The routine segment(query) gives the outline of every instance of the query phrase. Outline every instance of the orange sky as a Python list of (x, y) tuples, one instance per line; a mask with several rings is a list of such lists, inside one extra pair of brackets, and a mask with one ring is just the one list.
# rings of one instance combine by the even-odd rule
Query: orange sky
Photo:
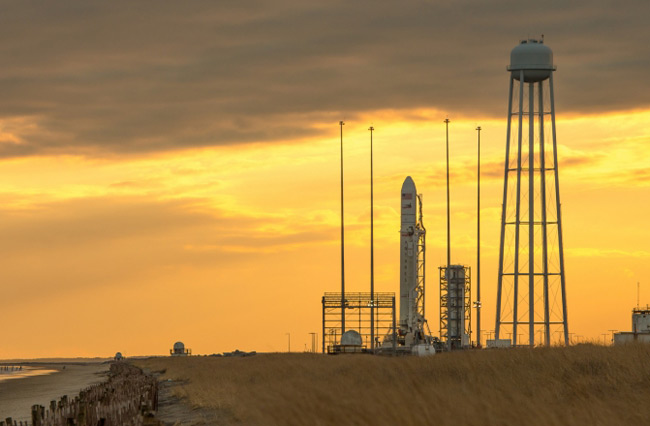
[(376, 290), (398, 292), (399, 194), (404, 177), (411, 175), (424, 198), (428, 269), (427, 314), (431, 330), (438, 333), (437, 267), (446, 261), (444, 117), (451, 118), (452, 200), (452, 262), (475, 266), (475, 197), (476, 125), (483, 127), (482, 270), (483, 330), (493, 330), (506, 128), (509, 52), (522, 38), (540, 37), (553, 51), (557, 71), (554, 78), (570, 333), (580, 339), (599, 339), (610, 329), (629, 330), (638, 281), (641, 285), (641, 304), (650, 303), (649, 189), (650, 53), (650, 2), (628, 2), (625, 7), (608, 0), (557, 2), (403, 0), (400, 5), (374, 0), (311, 2), (292, 0), (236, 2), (150, 0), (98, 2), (71, 0), (61, 3), (4, 2), (0, 22), (0, 280), (2, 342), (0, 358), (164, 354), (180, 339), (197, 354), (239, 350), (284, 351), (289, 333), (294, 351), (312, 343), (309, 333), (321, 331), (321, 294), (340, 290), (339, 203), (339, 120), (345, 120), (346, 279), (348, 291), (369, 291), (369, 125), (375, 126), (375, 196)]
[[(244, 146), (195, 149), (152, 155), (90, 159), (80, 156), (44, 155), (3, 161), (0, 173), (2, 252), (0, 267), (3, 272), (3, 319), (12, 319), (4, 329), (0, 358), (55, 356), (109, 356), (118, 351), (128, 355), (165, 354), (175, 340), (183, 340), (196, 354), (238, 350), (285, 351), (289, 331), (294, 351), (311, 342), (308, 332), (320, 332), (320, 297), (324, 291), (340, 291), (338, 127), (335, 123), (313, 123), (319, 136), (275, 145), (250, 144)], [(650, 110), (557, 118), (570, 331), (586, 339), (601, 339), (608, 329), (628, 330), (639, 280), (642, 304), (650, 302), (650, 233), (645, 220), (650, 207), (650, 176), (647, 171)], [(398, 291), (398, 197), (403, 179), (410, 174), (424, 197), (428, 274), (427, 311), (432, 330), (438, 330), (437, 268), (445, 259), (444, 114), (434, 110), (378, 110), (346, 123), (344, 130), (346, 194), (346, 277), (349, 291), (366, 291), (369, 287), (369, 202), (368, 125), (375, 126), (375, 213), (376, 287), (378, 291)], [(452, 261), (475, 266), (475, 125), (482, 125), (483, 167), (482, 236), (483, 330), (494, 330), (497, 256), (506, 121), (473, 117), (450, 117), (452, 171)]]

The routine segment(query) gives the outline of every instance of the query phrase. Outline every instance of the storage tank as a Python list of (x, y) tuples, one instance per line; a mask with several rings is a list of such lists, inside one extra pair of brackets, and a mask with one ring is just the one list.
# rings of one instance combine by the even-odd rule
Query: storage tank
[(510, 65), (507, 69), (512, 72), (513, 79), (520, 80), (520, 71), (523, 70), (524, 74), (524, 81), (528, 83), (542, 81), (548, 79), (550, 75), (556, 68), (553, 64), (553, 52), (549, 47), (543, 44), (543, 40), (528, 39), (521, 41), (519, 45), (512, 49)]

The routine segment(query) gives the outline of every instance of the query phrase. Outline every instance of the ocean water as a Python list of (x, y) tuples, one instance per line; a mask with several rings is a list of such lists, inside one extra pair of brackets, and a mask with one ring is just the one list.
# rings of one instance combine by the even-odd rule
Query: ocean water
[(63, 395), (67, 395), (71, 398), (75, 396), (83, 389), (91, 385), (106, 380), (109, 366), (98, 362), (87, 362), (65, 363), (58, 362), (24, 366), (22, 371), (7, 371), (0, 373), (0, 419), (10, 417), (18, 421), (31, 420), (31, 406), (36, 404), (48, 407), (51, 401), (59, 400)]
[(20, 379), (30, 377), (42, 375), (52, 374), (58, 372), (58, 370), (44, 368), (40, 368), (27, 366), (0, 366), (0, 382), (8, 380)]

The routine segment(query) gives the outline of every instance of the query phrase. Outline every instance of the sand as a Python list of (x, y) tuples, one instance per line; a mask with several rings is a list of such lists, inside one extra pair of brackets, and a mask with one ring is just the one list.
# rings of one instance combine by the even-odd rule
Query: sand
[(106, 380), (109, 367), (109, 363), (88, 362), (70, 363), (66, 362), (54, 363), (41, 363), (32, 362), (21, 364), (39, 368), (57, 370), (51, 374), (41, 375), (0, 381), (0, 419), (10, 417), (19, 421), (31, 420), (31, 405), (38, 404), (48, 408), (50, 401), (60, 399), (62, 395), (67, 395), (71, 398), (77, 395), (79, 391), (89, 386)]

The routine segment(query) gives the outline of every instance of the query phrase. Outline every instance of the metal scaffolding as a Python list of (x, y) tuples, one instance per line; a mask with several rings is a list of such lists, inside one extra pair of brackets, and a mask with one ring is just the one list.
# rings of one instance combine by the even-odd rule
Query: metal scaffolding
[(340, 344), (340, 340), (342, 333), (342, 319), (345, 318), (346, 331), (354, 329), (361, 335), (363, 342), (363, 352), (370, 352), (372, 334), (371, 325), (374, 319), (374, 334), (376, 341), (373, 347), (377, 348), (384, 336), (395, 333), (395, 293), (387, 292), (374, 292), (374, 299), (369, 292), (345, 292), (345, 309), (342, 309), (342, 293), (326, 292), (322, 298), (322, 353), (337, 353), (337, 349)]
[(440, 275), (440, 338), (447, 350), (453, 350), (466, 348), (470, 346), (471, 342), (471, 275), (470, 267), (461, 265), (451, 265), (448, 267), (439, 267)]

